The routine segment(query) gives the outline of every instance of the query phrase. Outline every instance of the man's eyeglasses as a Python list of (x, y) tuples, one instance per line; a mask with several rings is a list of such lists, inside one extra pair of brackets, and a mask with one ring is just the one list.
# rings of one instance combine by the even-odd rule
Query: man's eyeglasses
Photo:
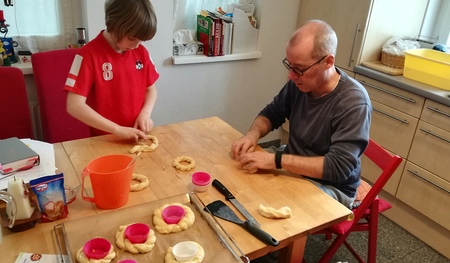
[(303, 76), (305, 72), (314, 66), (318, 64), (324, 59), (329, 55), (327, 55), (323, 57), (316, 62), (305, 69), (303, 70), (301, 70), (295, 67), (292, 67), (289, 63), (287, 59), (288, 58), (283, 59), (282, 63), (283, 63), (285, 67), (289, 70), (291, 70), (295, 73), (300, 76)]

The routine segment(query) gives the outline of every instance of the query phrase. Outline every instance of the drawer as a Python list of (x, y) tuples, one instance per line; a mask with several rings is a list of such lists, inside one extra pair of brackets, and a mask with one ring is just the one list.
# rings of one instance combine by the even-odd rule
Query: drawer
[(434, 125), (447, 131), (450, 131), (450, 107), (427, 99), (425, 102), (424, 108), (422, 113), (421, 120)]
[(425, 99), (421, 96), (415, 94), (395, 87), (373, 79), (357, 74), (356, 75), (356, 79), (361, 83), (362, 83), (368, 92), (371, 99), (408, 114), (417, 118), (419, 118), (421, 114)]
[(408, 160), (433, 173), (447, 181), (450, 181), (450, 163), (449, 159), (450, 147), (450, 132), (446, 131), (435, 126), (422, 121), (419, 122), (408, 158)]
[[(382, 172), (380, 168), (364, 155), (363, 155), (361, 159), (362, 165), (362, 177), (373, 185), (379, 176)], [(406, 162), (404, 159), (397, 169), (383, 188), (385, 191), (394, 196), (396, 195), (397, 190), (400, 180)]]
[(448, 209), (450, 205), (450, 183), (440, 178), (413, 164), (408, 161), (405, 167), (401, 180), (396, 197), (405, 203), (447, 229), (450, 230), (450, 214)]
[(405, 159), (408, 155), (411, 145), (419, 120), (416, 118), (389, 107), (386, 106), (375, 101), (372, 101), (373, 110), (370, 133), (370, 137), (379, 144), (388, 150), (397, 154)]

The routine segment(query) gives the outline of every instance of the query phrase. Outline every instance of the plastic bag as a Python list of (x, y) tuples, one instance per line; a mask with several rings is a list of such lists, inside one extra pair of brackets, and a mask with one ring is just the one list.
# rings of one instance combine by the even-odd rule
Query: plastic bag
[(417, 49), (421, 47), (420, 46), (419, 42), (409, 39), (407, 39), (403, 37), (394, 36), (386, 42), (383, 46), (382, 51), (383, 51), (389, 54), (394, 55), (400, 56), (404, 55), (404, 51), (413, 49)]

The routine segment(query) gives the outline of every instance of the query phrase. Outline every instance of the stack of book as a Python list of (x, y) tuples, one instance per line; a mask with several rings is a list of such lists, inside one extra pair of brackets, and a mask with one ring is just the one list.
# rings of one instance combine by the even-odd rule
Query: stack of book
[(197, 40), (204, 45), (203, 53), (207, 56), (220, 56), (227, 55), (231, 54), (231, 47), (233, 30), (233, 26), (232, 19), (219, 13), (215, 13), (208, 11), (202, 10), (200, 14), (197, 17)]

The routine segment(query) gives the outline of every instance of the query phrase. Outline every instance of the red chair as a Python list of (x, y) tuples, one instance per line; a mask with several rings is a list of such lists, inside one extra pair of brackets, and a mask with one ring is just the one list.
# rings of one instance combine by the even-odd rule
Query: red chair
[(0, 127), (0, 139), (11, 138), (9, 137), (28, 138), (34, 138), (33, 134), (31, 117), (30, 112), (26, 88), (25, 79), (22, 72), (19, 68), (14, 67), (0, 66)]
[(43, 133), (44, 141), (52, 143), (89, 137), (90, 135), (89, 127), (85, 124), (68, 114), (66, 108), (67, 91), (63, 89), (74, 58), (79, 49), (63, 49), (61, 50), (55, 50), (36, 53), (32, 54), (32, 64), (39, 103), (42, 129)]
[[(364, 197), (360, 198), (361, 202), (357, 208), (353, 209), (354, 216), (353, 220), (341, 222), (326, 229), (312, 234), (326, 234), (326, 239), (331, 239), (333, 233), (336, 237), (328, 249), (318, 262), (330, 262), (332, 258), (343, 243), (359, 262), (365, 262), (349, 244), (346, 240), (350, 233), (355, 232), (364, 231), (368, 231), (368, 262), (376, 262), (377, 237), (378, 225), (378, 214), (392, 207), (388, 202), (378, 197), (381, 190), (401, 163), (402, 159), (400, 156), (391, 154), (375, 142), (371, 140), (364, 154), (382, 170), (382, 172), (372, 187), (368, 187)], [(360, 188), (365, 188), (369, 184), (362, 182)]]

